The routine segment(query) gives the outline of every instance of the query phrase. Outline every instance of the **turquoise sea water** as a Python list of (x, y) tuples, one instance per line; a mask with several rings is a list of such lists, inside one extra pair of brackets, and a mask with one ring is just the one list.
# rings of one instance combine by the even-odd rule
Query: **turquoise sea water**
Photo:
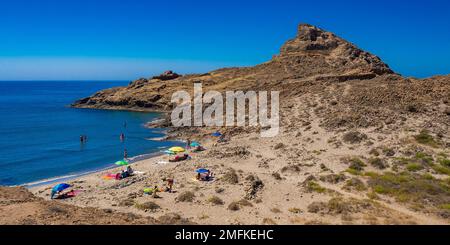
[[(1, 81), (0, 86), (0, 185), (18, 185), (55, 177), (64, 176), (97, 170), (113, 166), (113, 162), (123, 159), (124, 149), (128, 150), (128, 157), (159, 152), (163, 149), (177, 144), (177, 142), (157, 141), (152, 139), (164, 136), (162, 129), (158, 130), (145, 128), (144, 124), (157, 118), (160, 114), (135, 112), (82, 109), (69, 108), (69, 104), (80, 98), (86, 97), (102, 89), (119, 86), (126, 86), (128, 82), (107, 82), (57, 81), (45, 82), (41, 81), (13, 82)], [(80, 141), (80, 135), (86, 135), (89, 139), (83, 145)], [(127, 137), (123, 143), (120, 139), (121, 132)]]

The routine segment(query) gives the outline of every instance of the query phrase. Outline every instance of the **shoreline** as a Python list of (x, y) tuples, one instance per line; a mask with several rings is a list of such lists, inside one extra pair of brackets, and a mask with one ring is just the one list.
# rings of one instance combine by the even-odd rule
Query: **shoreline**
[[(110, 166), (101, 167), (93, 170), (89, 170), (76, 173), (70, 173), (66, 175), (60, 176), (56, 176), (35, 181), (16, 185), (10, 186), (11, 187), (24, 187), (28, 189), (36, 188), (52, 184), (63, 181), (72, 181), (86, 176), (93, 175), (100, 173), (104, 171), (120, 168), (120, 167), (111, 162)], [(168, 141), (180, 143), (185, 143), (184, 141), (177, 139), (170, 140), (170, 136), (167, 128), (159, 128), (151, 127), (151, 125), (156, 125), (166, 119), (158, 117), (153, 120), (142, 124), (143, 127), (149, 130), (154, 129), (162, 130), (157, 133), (163, 134), (163, 136), (155, 138), (146, 138), (146, 140), (163, 142), (164, 141)], [(168, 147), (157, 147), (155, 152), (149, 153), (140, 154), (132, 157), (128, 159), (129, 164), (132, 165), (143, 161), (152, 159), (153, 158), (157, 158), (164, 155), (163, 149)], [(140, 111), (143, 113), (148, 113), (151, 111)], [(163, 114), (165, 112), (157, 112)]]
[[(73, 181), (79, 178), (85, 177), (86, 176), (93, 175), (109, 170), (113, 170), (122, 167), (115, 165), (112, 162), (111, 166), (83, 172), (79, 173), (75, 173), (62, 176), (58, 176), (27, 183), (11, 186), (12, 187), (18, 187), (16, 186), (24, 187), (28, 189), (32, 189), (56, 183), (56, 182), (69, 181)], [(138, 155), (128, 159), (131, 166), (135, 164), (143, 161), (162, 156), (164, 153), (160, 151), (152, 153)]]

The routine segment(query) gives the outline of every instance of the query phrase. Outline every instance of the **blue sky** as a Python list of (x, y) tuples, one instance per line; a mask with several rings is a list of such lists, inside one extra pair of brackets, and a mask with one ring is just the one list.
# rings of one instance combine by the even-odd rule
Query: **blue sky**
[(444, 0), (410, 1), (330, 1), (270, 0), (248, 1), (242, 0), (212, 1), (189, 1), (89, 0), (68, 1), (54, 0), (15, 0), (0, 2), (0, 80), (129, 80), (141, 77), (147, 77), (168, 69), (184, 73), (203, 72), (224, 66), (240, 66), (253, 65), (269, 60), (287, 39), (294, 37), (298, 23), (310, 23), (330, 31), (379, 56), (397, 72), (407, 76), (425, 77), (440, 74), (450, 74), (450, 1)]

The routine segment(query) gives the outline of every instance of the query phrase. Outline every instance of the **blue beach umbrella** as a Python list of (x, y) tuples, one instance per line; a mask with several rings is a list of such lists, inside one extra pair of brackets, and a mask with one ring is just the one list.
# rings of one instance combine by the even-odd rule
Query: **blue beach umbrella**
[(196, 147), (201, 146), (200, 143), (193, 141), (195, 142), (193, 142), (189, 145), (192, 147)]
[(206, 173), (210, 172), (209, 171), (208, 169), (201, 168), (203, 169), (197, 169), (196, 172), (201, 174)]
[(223, 135), (219, 132), (214, 132), (216, 133), (210, 134), (215, 137), (219, 137)]
[(51, 198), (53, 198), (55, 194), (64, 190), (70, 187), (71, 185), (64, 183), (60, 183), (62, 184), (59, 184), (53, 187), (51, 194)]

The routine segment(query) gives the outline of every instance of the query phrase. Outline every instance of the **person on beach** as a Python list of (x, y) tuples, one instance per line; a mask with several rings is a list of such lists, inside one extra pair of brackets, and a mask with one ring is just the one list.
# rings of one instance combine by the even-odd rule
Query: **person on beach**
[(167, 192), (171, 193), (172, 191), (173, 186), (174, 182), (174, 179), (170, 178), (166, 180), (168, 181), (167, 182), (168, 186), (166, 190)]
[(217, 142), (218, 143), (226, 143), (228, 141), (225, 137), (225, 135), (221, 135)]
[(157, 193), (159, 190), (158, 191), (158, 186), (155, 186), (153, 192), (152, 193), (152, 197), (155, 198), (159, 198), (159, 195), (158, 197)]
[(191, 147), (191, 140), (189, 139), (187, 139), (187, 142), (186, 149), (190, 149)]
[(186, 154), (181, 155), (183, 156), (178, 155), (174, 157), (176, 158), (170, 159), (169, 158), (169, 162), (178, 162), (186, 160), (190, 158), (190, 156), (189, 155), (185, 153)]
[(130, 167), (132, 166), (127, 166), (126, 172), (127, 172), (129, 176), (133, 175), (133, 171), (134, 172), (132, 168)]
[(192, 151), (193, 152), (198, 152), (205, 151), (206, 150), (203, 146), (199, 145), (195, 147)]
[(120, 179), (123, 179), (127, 177), (127, 175), (126, 171), (122, 169), (120, 175)]

